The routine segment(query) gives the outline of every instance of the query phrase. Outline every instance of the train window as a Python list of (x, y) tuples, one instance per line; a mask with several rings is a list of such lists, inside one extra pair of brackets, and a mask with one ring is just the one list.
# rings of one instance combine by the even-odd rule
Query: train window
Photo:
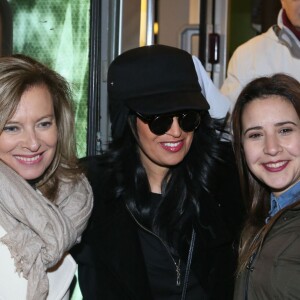
[(12, 50), (12, 20), (11, 11), (9, 3), (5, 0), (0, 0), (0, 56), (8, 55), (11, 54)]
[(68, 80), (71, 85), (76, 103), (76, 127), (78, 150), (79, 157), (86, 155), (87, 108), (89, 60), (90, 3), (90, 0), (34, 0), (8, 0), (13, 17), (13, 44), (12, 49), (13, 53), (20, 53), (31, 56), (54, 69)]

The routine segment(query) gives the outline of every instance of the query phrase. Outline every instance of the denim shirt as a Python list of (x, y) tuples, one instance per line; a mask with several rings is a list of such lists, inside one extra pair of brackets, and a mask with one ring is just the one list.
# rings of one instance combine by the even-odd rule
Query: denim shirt
[(270, 196), (270, 202), (271, 206), (269, 213), (269, 217), (267, 217), (266, 222), (267, 223), (271, 217), (272, 217), (279, 211), (285, 207), (292, 204), (297, 201), (300, 200), (300, 181), (294, 185), (278, 197), (274, 196), (272, 192)]

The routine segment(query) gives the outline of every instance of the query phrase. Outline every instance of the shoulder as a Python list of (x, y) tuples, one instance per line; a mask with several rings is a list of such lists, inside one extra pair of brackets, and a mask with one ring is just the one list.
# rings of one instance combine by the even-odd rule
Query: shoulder
[(239, 177), (232, 148), (231, 143), (226, 142), (224, 145), (225, 149), (223, 159), (218, 165), (217, 171), (217, 175), (216, 186), (213, 192), (213, 194), (221, 213), (225, 221), (232, 231), (239, 231), (244, 220), (245, 214), (245, 209), (241, 191)]
[(216, 170), (216, 188), (213, 193), (217, 198), (220, 204), (220, 205), (225, 204), (231, 207), (229, 208), (234, 210), (236, 201), (241, 201), (241, 192), (238, 173), (232, 148), (228, 145), (224, 146), (229, 148), (225, 149), (224, 154), (220, 161), (218, 162)]
[(282, 213), (282, 214), (275, 223), (274, 230), (284, 231), (288, 230), (289, 232), (291, 228), (300, 228), (300, 203), (296, 204), (296, 205)]
[(91, 156), (80, 159), (80, 163), (84, 170), (86, 176), (92, 188), (94, 194), (95, 202), (99, 198), (105, 197), (111, 194), (114, 187), (116, 183), (115, 176), (116, 178), (116, 172), (115, 168), (112, 164), (108, 162), (105, 156)]
[(97, 177), (99, 180), (99, 176), (102, 177), (107, 168), (104, 162), (104, 160), (102, 156), (88, 156), (81, 159), (80, 160), (80, 164), (83, 168), (85, 171), (87, 178), (91, 181), (95, 180)]
[(242, 89), (252, 78), (268, 73), (272, 73), (274, 66), (273, 60), (283, 59), (281, 57), (282, 52), (286, 50), (284, 46), (280, 43), (272, 28), (271, 27), (268, 31), (253, 38), (236, 48), (229, 61), (227, 72), (227, 76), (220, 91), (232, 101), (232, 109), (238, 96)]
[[(81, 173), (82, 174), (78, 174), (75, 178), (70, 179), (66, 179), (66, 178), (60, 180), (59, 187), (59, 199), (64, 199), (64, 197), (66, 197), (75, 193), (79, 193), (84, 194), (88, 196), (92, 193), (91, 187), (85, 174)], [(57, 202), (61, 202), (58, 199)]]
[[(85, 219), (87, 220), (91, 213), (93, 205), (93, 193), (92, 188), (88, 180), (84, 174), (78, 174), (77, 178), (69, 179), (64, 179), (60, 181), (59, 186), (59, 191), (55, 203), (59, 208), (63, 214), (73, 220), (74, 225), (80, 226)], [(78, 215), (80, 217), (78, 220)]]
[(235, 58), (239, 57), (243, 58), (242, 57), (246, 58), (246, 55), (251, 55), (251, 58), (254, 54), (255, 53), (261, 53), (261, 54), (265, 53), (260, 51), (264, 50), (265, 52), (265, 48), (269, 48), (274, 46), (274, 44), (278, 44), (278, 40), (275, 33), (274, 34), (273, 28), (269, 28), (268, 31), (265, 32), (259, 35), (252, 38), (239, 46), (235, 51), (232, 57)]
[(114, 166), (107, 161), (106, 157), (102, 156), (91, 156), (83, 158), (80, 162), (84, 169), (88, 180), (92, 188), (93, 193), (94, 197), (94, 205), (90, 223), (94, 223), (94, 222), (98, 225), (106, 223), (109, 219), (115, 212), (119, 206), (119, 202), (116, 195), (117, 177), (118, 177), (117, 172)]

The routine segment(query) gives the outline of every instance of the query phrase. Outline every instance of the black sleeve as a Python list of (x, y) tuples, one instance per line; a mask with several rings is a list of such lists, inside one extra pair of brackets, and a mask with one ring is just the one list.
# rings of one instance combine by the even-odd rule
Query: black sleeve
[(228, 148), (226, 152), (225, 163), (220, 165), (217, 187), (214, 192), (215, 197), (218, 203), (222, 217), (227, 226), (231, 233), (235, 236), (236, 242), (238, 242), (241, 230), (242, 229), (246, 213), (244, 202), (242, 195), (238, 173), (236, 165), (235, 160), (234, 154), (230, 143), (228, 143)]

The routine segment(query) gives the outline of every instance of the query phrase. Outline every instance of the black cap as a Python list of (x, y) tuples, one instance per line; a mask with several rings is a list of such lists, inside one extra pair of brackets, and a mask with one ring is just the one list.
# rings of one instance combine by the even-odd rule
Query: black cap
[(177, 48), (163, 45), (152, 45), (128, 50), (116, 58), (111, 64), (108, 71), (108, 92), (112, 122), (120, 122), (115, 118), (120, 116), (119, 110), (123, 107), (128, 108), (123, 111), (132, 110), (147, 115), (151, 115), (188, 110), (209, 110), (209, 105), (205, 98), (202, 94), (192, 57), (188, 52)]

